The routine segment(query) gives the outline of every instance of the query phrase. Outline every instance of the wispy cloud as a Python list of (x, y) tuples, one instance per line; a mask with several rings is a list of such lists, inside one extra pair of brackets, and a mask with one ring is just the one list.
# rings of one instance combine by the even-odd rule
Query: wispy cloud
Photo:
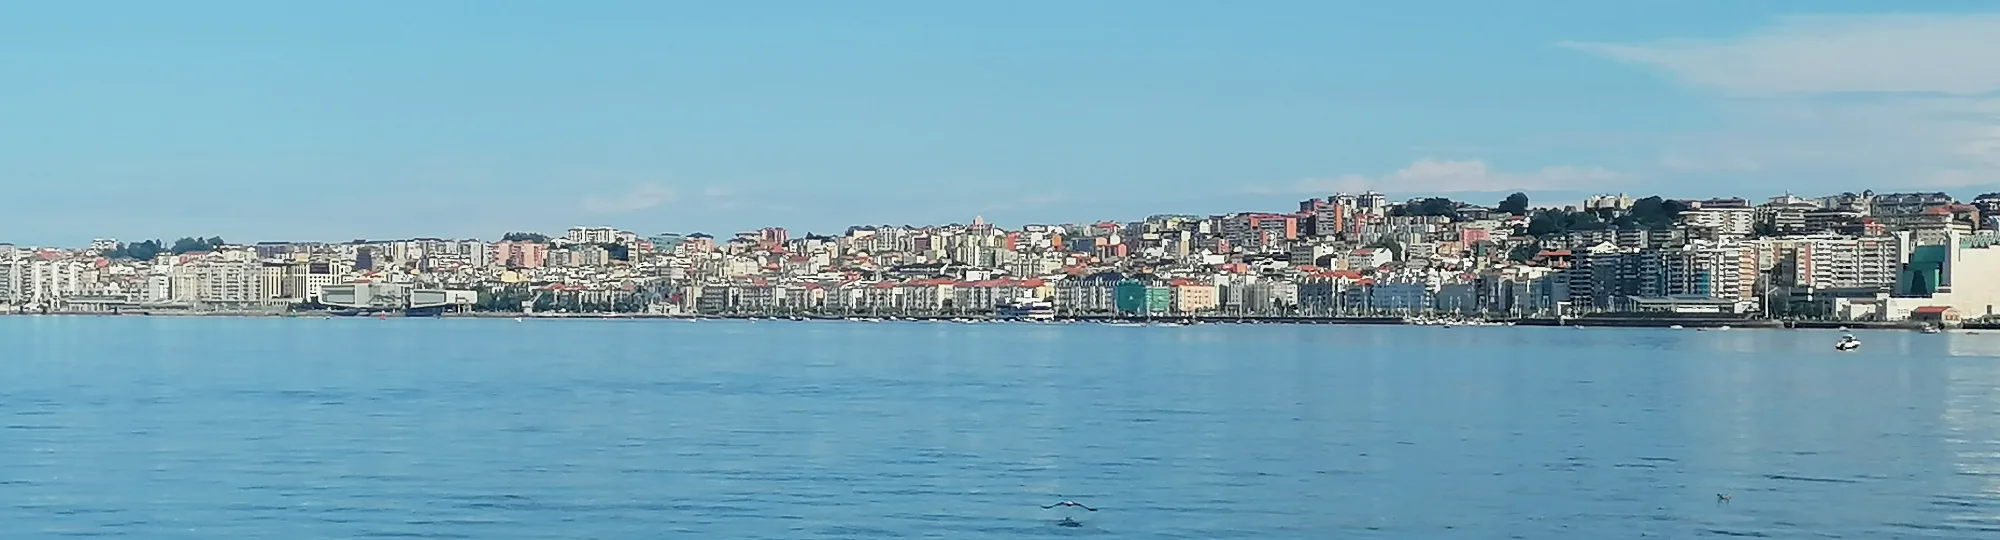
[(2000, 15), (1858, 15), (1789, 17), (1756, 32), (1730, 38), (1629, 43), (1566, 43), (1562, 46), (1653, 69), (1716, 98), (1722, 127), (1674, 142), (1659, 160), (1661, 170), (1694, 173), (1744, 172), (1814, 178), (1818, 181), (1945, 188), (2000, 183), (2000, 62)]
[(2000, 15), (1909, 15), (1792, 16), (1753, 34), (1728, 39), (1686, 39), (1632, 44), (1565, 42), (1560, 45), (1619, 60), (1658, 68), (1692, 85), (1740, 94), (1914, 93), (1977, 95), (2000, 91), (2000, 67), (1993, 60), (2000, 57)]
[(634, 186), (626, 192), (615, 196), (591, 195), (585, 197), (580, 204), (586, 212), (605, 214), (625, 213), (655, 208), (678, 199), (675, 191), (658, 183), (646, 182)]
[(1632, 176), (1600, 167), (1570, 166), (1554, 166), (1524, 173), (1510, 173), (1495, 170), (1482, 160), (1442, 160), (1425, 158), (1399, 170), (1379, 176), (1352, 174), (1329, 178), (1313, 178), (1277, 186), (1251, 186), (1249, 192), (1263, 194), (1320, 194), (1369, 191), (1404, 193), (1466, 193), (1516, 190), (1531, 191), (1593, 189), (1603, 185), (1628, 181)]

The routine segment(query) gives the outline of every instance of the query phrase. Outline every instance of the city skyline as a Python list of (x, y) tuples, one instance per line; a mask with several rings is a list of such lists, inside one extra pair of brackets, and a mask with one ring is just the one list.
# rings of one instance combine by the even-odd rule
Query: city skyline
[(120, 243), (103, 238), (82, 249), (0, 247), (0, 310), (18, 313), (183, 313), (287, 314), (332, 308), (441, 314), (441, 310), (525, 313), (539, 311), (658, 314), (890, 313), (1052, 317), (1058, 314), (1303, 315), (1458, 313), (1698, 313), (1892, 322), (1928, 318), (1939, 324), (2000, 317), (2000, 193), (1983, 194), (1968, 202), (1944, 193), (1842, 193), (1812, 199), (1788, 195), (1757, 202), (1738, 197), (1687, 200), (1613, 193), (1538, 211), (1522, 196), (1486, 208), (1434, 197), (1395, 202), (1379, 192), (1300, 199), (1294, 212), (1245, 212), (1208, 216), (1156, 215), (1139, 222), (1093, 222), (1002, 228), (981, 221), (933, 227), (854, 227), (835, 235), (795, 235), (781, 227), (715, 235), (645, 234), (608, 227), (574, 226), (560, 236), (510, 233), (495, 241), (430, 237), (332, 242), (230, 242), (218, 237)]
[(346, 11), (221, 1), (168, 6), (133, 2), (113, 11), (62, 4), (17, 5), (0, 24), (0, 49), (27, 52), (0, 68), (0, 95), (0, 129), (0, 168), (17, 203), (0, 215), (0, 238), (20, 244), (76, 245), (94, 236), (137, 238), (190, 234), (279, 239), (484, 235), (594, 223), (634, 230), (723, 233), (766, 226), (829, 232), (855, 223), (1048, 222), (1280, 209), (1305, 196), (1376, 189), (1404, 198), (1437, 194), (1487, 205), (1516, 190), (1541, 202), (1615, 191), (1701, 198), (1756, 192), (1947, 191), (1962, 197), (2000, 189), (2000, 69), (1979, 60), (2000, 52), (2000, 17), (1984, 2), (1902, 2), (1891, 15), (1877, 2), (1637, 2), (1537, 12), (1470, 1), (1385, 5), (1326, 2), (1270, 2), (1251, 12), (1204, 4), (1024, 2), (992, 7), (888, 1), (834, 9), (802, 3), (722, 5), (604, 2), (559, 5), (349, 4)]
[[(107, 235), (81, 235), (82, 240), (64, 243), (26, 242), (0, 235), (0, 244), (22, 248), (74, 249), (112, 242), (118, 245), (150, 241), (159, 242), (163, 248), (179, 240), (205, 241), (222, 240), (231, 247), (258, 244), (354, 244), (406, 240), (471, 240), (497, 242), (512, 234), (535, 234), (560, 239), (566, 231), (582, 229), (617, 230), (641, 235), (699, 235), (724, 239), (741, 234), (783, 231), (795, 237), (818, 235), (841, 236), (853, 230), (891, 227), (926, 229), (984, 224), (1003, 230), (1016, 230), (1027, 227), (1077, 227), (1100, 223), (1133, 224), (1164, 216), (1192, 216), (1200, 219), (1250, 215), (1311, 215), (1296, 206), (1312, 201), (1354, 196), (1379, 196), (1390, 206), (1401, 206), (1433, 197), (1400, 197), (1395, 194), (1372, 191), (1338, 192), (1293, 199), (1290, 203), (1266, 208), (1242, 208), (1221, 212), (1153, 212), (1143, 215), (1009, 223), (996, 223), (979, 214), (966, 219), (927, 223), (900, 223), (880, 221), (860, 221), (819, 229), (802, 229), (770, 224), (739, 229), (651, 229), (595, 222), (567, 224), (546, 229), (514, 227), (461, 235), (422, 233), (366, 237), (359, 236), (308, 238), (230, 237), (197, 231), (122, 237)], [(1529, 197), (1528, 208), (1534, 211), (1555, 210), (1589, 211), (1593, 200), (1658, 198), (1664, 201), (1736, 200), (1755, 205), (1786, 198), (1818, 199), (1842, 195), (1875, 194), (1941, 194), (1962, 204), (2000, 199), (2000, 192), (1956, 193), (1949, 191), (1883, 190), (1863, 190), (1834, 193), (1781, 193), (1764, 196), (1727, 195), (1707, 198), (1670, 197), (1652, 193), (1592, 192), (1570, 199), (1551, 201)], [(1510, 196), (1527, 192), (1493, 193), (1492, 201), (1468, 200), (1440, 196), (1462, 207), (1496, 209)]]

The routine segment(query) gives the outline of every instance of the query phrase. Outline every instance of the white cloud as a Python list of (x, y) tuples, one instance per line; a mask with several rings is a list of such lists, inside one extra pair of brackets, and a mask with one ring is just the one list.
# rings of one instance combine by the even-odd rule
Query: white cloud
[(1630, 180), (1628, 175), (1599, 167), (1555, 166), (1524, 173), (1510, 173), (1494, 170), (1481, 160), (1443, 160), (1423, 158), (1402, 169), (1380, 176), (1352, 174), (1331, 178), (1308, 179), (1281, 186), (1252, 186), (1253, 193), (1286, 193), (1317, 194), (1370, 191), (1405, 193), (1452, 193), (1594, 189), (1605, 184)]
[(1732, 38), (1635, 43), (1565, 43), (1561, 45), (1619, 61), (1651, 67), (1714, 97), (1721, 124), (1714, 130), (1670, 140), (1658, 164), (1662, 171), (1685, 173), (1756, 173), (1738, 177), (1748, 180), (1769, 177), (1881, 189), (1964, 187), (2000, 183), (2000, 61), (2000, 15), (1794, 16), (1755, 32)]
[(2000, 15), (1842, 15), (1789, 17), (1755, 34), (1726, 39), (1674, 40), (1635, 44), (1565, 42), (1560, 45), (1623, 61), (1656, 67), (1692, 85), (1741, 94), (1897, 93), (1927, 93), (1973, 95), (2000, 92), (2000, 29)]
[(593, 213), (626, 213), (654, 208), (678, 199), (676, 192), (657, 183), (647, 182), (636, 185), (628, 191), (618, 196), (609, 196), (591, 195), (584, 198), (581, 205), (584, 210)]

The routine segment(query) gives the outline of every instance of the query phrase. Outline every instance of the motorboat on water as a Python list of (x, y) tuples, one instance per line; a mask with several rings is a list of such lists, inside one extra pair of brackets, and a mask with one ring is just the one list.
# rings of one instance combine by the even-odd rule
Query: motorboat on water
[(1836, 343), (1836, 350), (1841, 351), (1851, 351), (1859, 348), (1861, 344), (1859, 340), (1850, 334), (1842, 337), (1840, 341)]
[(1936, 326), (1927, 325), (1921, 328), (1920, 332), (1926, 334), (1936, 334), (1942, 331)]

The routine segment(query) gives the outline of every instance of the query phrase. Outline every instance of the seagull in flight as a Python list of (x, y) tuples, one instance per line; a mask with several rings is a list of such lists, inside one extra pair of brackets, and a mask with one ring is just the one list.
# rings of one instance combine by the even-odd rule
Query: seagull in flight
[(1094, 512), (1098, 510), (1073, 501), (1068, 500), (1064, 500), (1056, 503), (1044, 506), (1042, 508), (1047, 509), (1051, 509), (1059, 507), (1072, 507), (1081, 508), (1088, 511)]
[(1717, 497), (1717, 502), (1725, 504), (1731, 501), (1732, 497), (1728, 495), (1719, 493), (1715, 496)]

